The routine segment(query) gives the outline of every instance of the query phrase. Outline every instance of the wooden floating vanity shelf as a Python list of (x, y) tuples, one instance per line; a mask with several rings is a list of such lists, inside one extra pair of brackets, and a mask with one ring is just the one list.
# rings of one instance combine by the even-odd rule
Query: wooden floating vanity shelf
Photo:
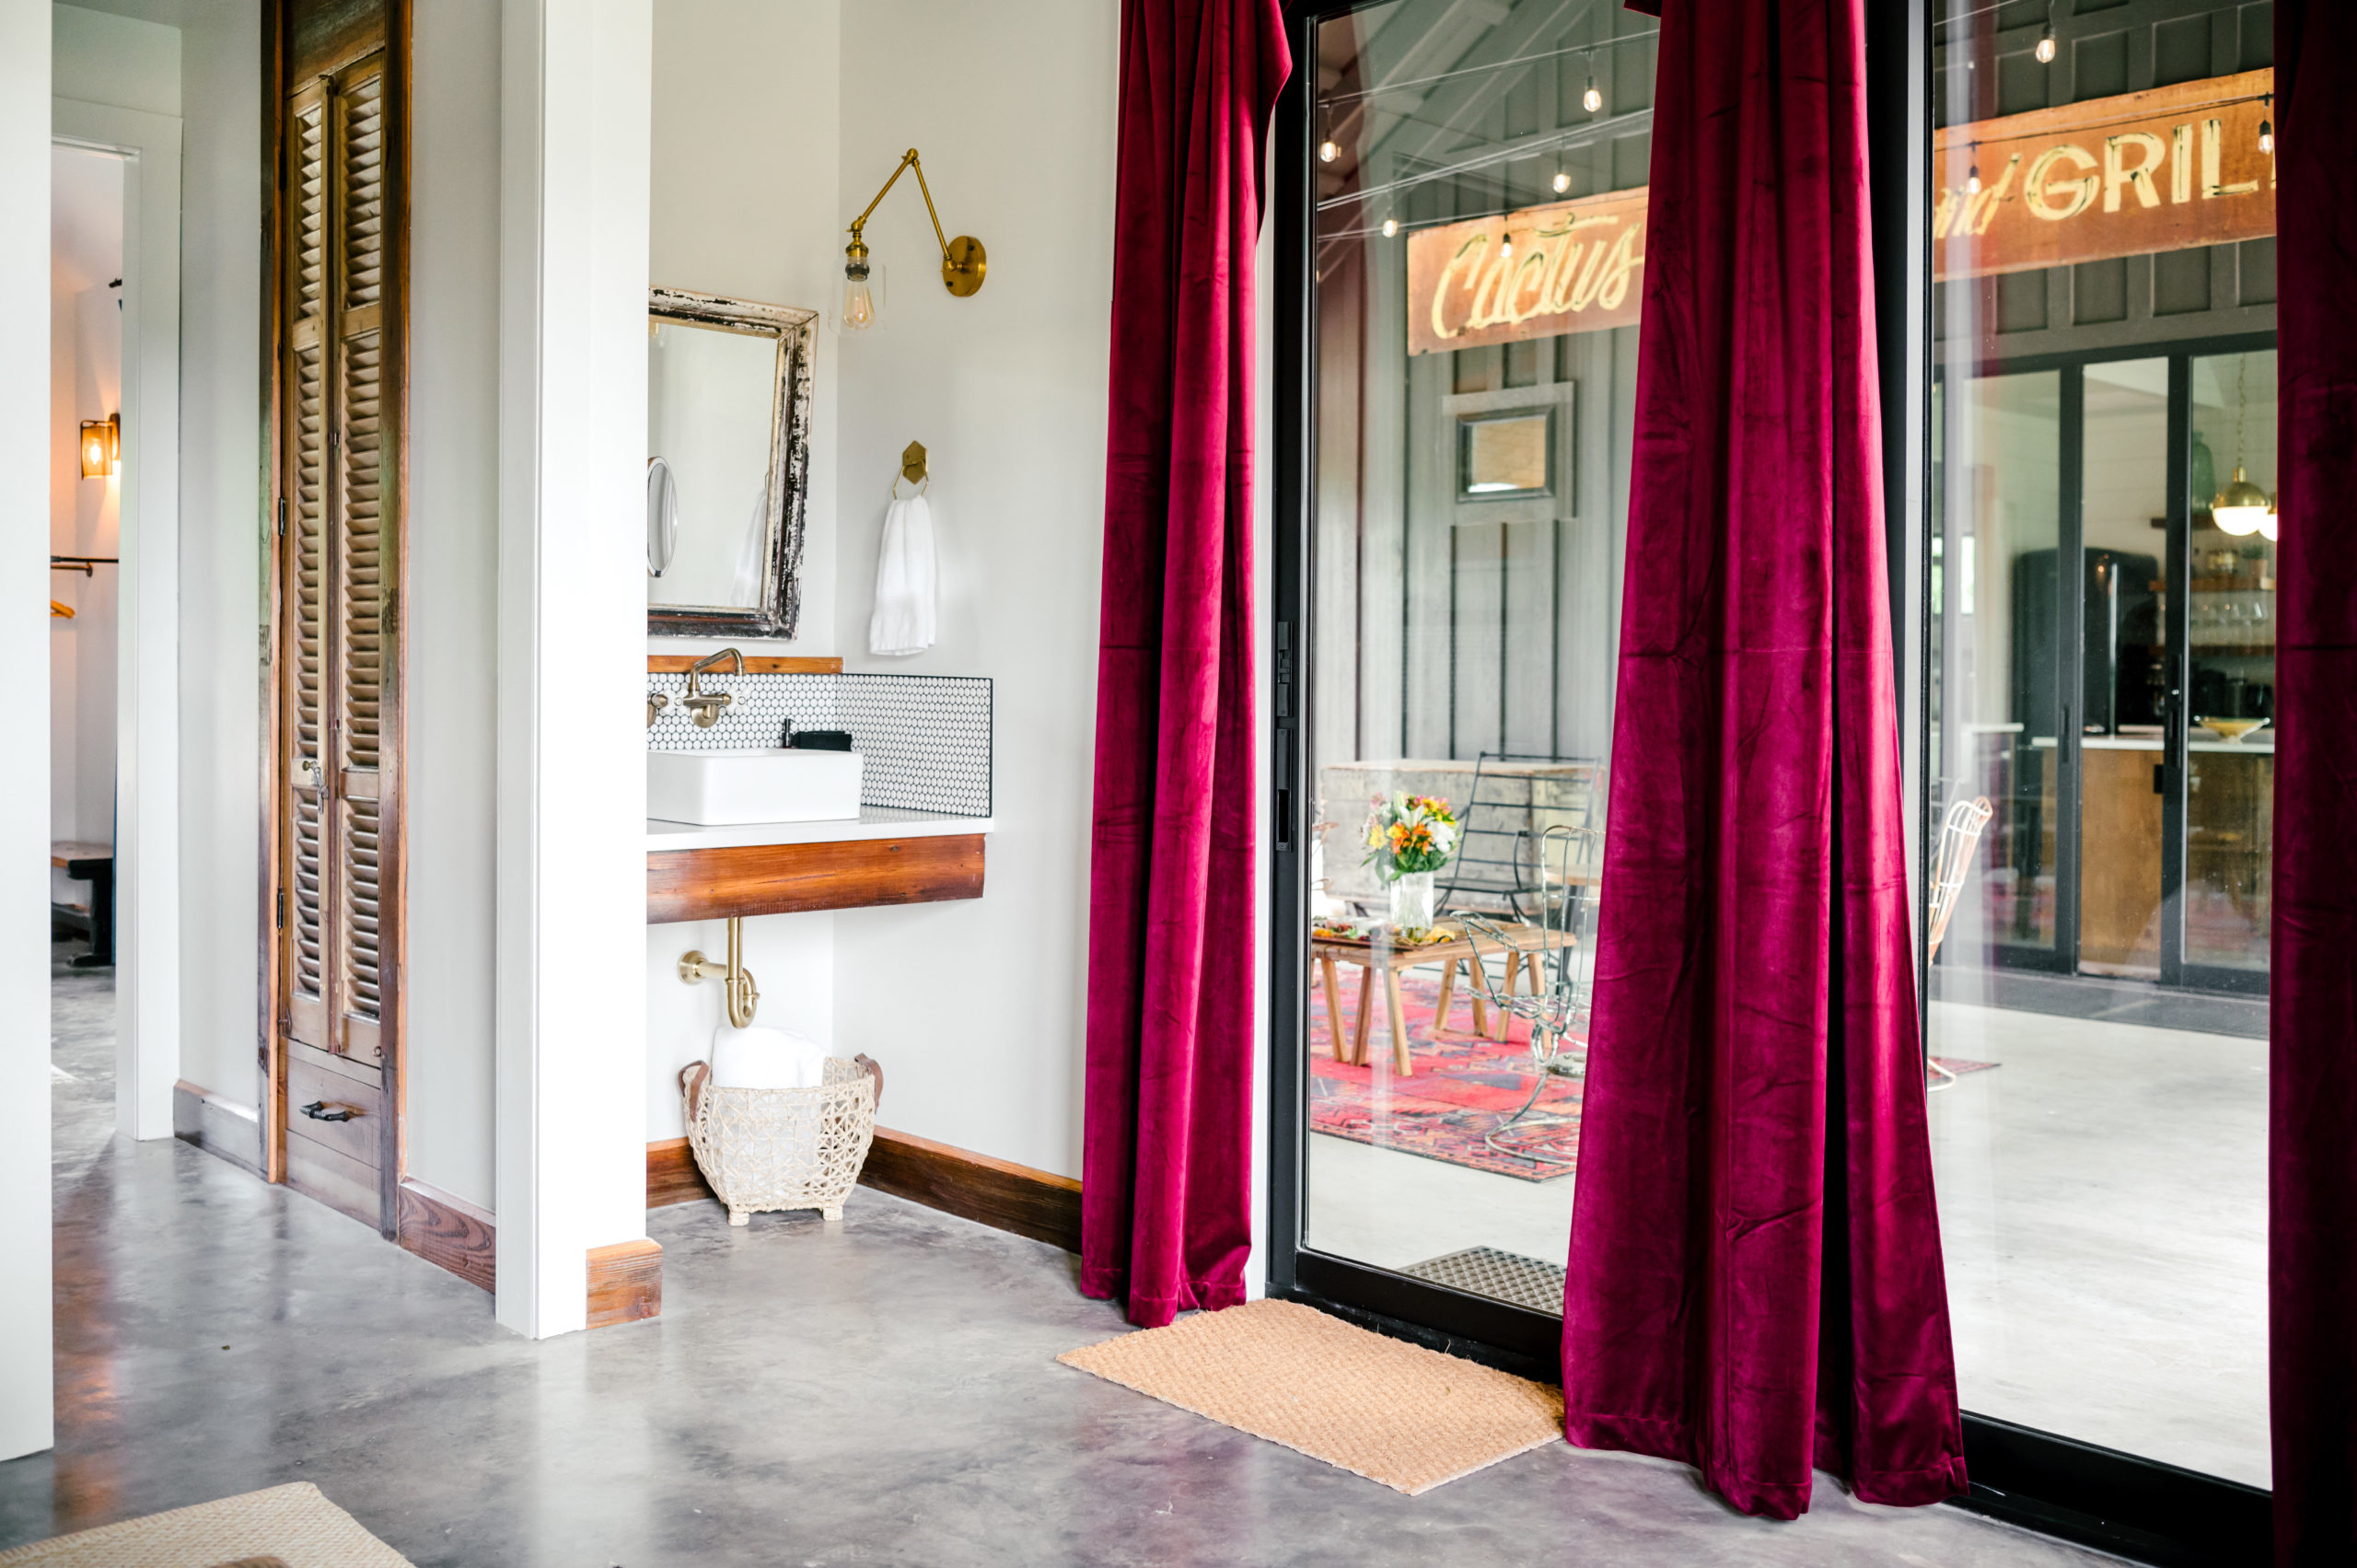
[(959, 834), (649, 851), (647, 922), (657, 923), (977, 899), (984, 887), (984, 833)]

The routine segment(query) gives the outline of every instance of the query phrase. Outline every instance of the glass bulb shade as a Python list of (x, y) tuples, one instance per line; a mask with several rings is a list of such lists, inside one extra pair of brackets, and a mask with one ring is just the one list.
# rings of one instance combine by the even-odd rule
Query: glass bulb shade
[(81, 460), (82, 477), (103, 477), (108, 468), (104, 439), (100, 436), (93, 435), (86, 437), (83, 443)]
[(2230, 535), (2243, 537), (2259, 531), (2271, 511), (2271, 505), (2265, 492), (2248, 482), (2244, 468), (2237, 466), (2228, 485), (2213, 497), (2212, 505), (2212, 520), (2221, 530)]
[(2056, 41), (2049, 31), (2040, 39), (2035, 49), (2035, 56), (2040, 64), (2049, 64), (2056, 58), (2058, 48)]
[(1321, 142), (1317, 154), (1322, 162), (1331, 163), (1339, 158), (1341, 148), (1330, 137)]
[(1567, 172), (1559, 170), (1554, 175), (1551, 182), (1552, 190), (1559, 194), (1566, 192), (1571, 182), (1570, 177)]
[(2270, 541), (2276, 541), (2279, 538), (2280, 524), (2278, 512), (2271, 507), (2264, 516), (2259, 526), (2259, 532), (2264, 539)]
[(1399, 231), (1399, 223), (1396, 217), (1387, 217), (1382, 224), (1382, 233), (1387, 238), (1395, 237)]
[(865, 276), (847, 277), (844, 292), (842, 322), (843, 329), (849, 331), (864, 331), (873, 327), (876, 312), (869, 284)]
[(1586, 87), (1582, 99), (1585, 110), (1591, 113), (1598, 111), (1603, 105), (1603, 97), (1592, 80)]

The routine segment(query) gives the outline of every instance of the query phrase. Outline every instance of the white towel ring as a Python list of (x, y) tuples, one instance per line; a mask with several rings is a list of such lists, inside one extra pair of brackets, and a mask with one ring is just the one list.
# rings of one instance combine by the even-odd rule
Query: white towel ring
[[(894, 502), (903, 498), (898, 494), (898, 486), (904, 476), (896, 469), (889, 489), (889, 496)], [(930, 478), (929, 472), (924, 478), (917, 482), (917, 486), (913, 494), (917, 496), (923, 496), (929, 489)]]

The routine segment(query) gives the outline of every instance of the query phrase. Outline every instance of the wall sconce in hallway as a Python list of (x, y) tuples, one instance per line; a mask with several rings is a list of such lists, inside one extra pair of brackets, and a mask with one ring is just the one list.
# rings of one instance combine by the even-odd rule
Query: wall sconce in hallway
[(104, 477), (120, 471), (120, 415), (111, 415), (104, 421), (81, 421), (79, 443), (81, 477), (85, 478)]
[(845, 330), (863, 331), (874, 325), (876, 309), (869, 285), (869, 251), (863, 239), (864, 226), (903, 171), (914, 168), (942, 252), (942, 280), (952, 296), (970, 297), (982, 286), (987, 262), (984, 248), (979, 239), (964, 234), (953, 239), (945, 237), (921, 165), (918, 150), (911, 147), (876, 197), (850, 226), (851, 243), (846, 249), (845, 283), (842, 323)]

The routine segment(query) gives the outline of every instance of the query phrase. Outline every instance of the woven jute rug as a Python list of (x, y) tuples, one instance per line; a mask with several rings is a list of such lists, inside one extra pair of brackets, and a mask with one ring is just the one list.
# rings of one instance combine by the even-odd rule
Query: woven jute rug
[(1, 1568), (412, 1568), (407, 1560), (384, 1544), (308, 1483), (294, 1483), (108, 1526), (0, 1552)]
[(1559, 1390), (1452, 1356), (1375, 1334), (1299, 1304), (1265, 1300), (1190, 1317), (1163, 1328), (1131, 1333), (1061, 1355), (1061, 1362), (1413, 1495), (1561, 1437), (1564, 1406)]

